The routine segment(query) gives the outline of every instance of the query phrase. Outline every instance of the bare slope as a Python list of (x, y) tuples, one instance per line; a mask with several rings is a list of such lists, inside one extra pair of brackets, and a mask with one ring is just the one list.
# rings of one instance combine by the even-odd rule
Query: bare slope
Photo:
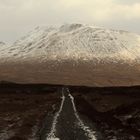
[(23, 83), (23, 82), (30, 83), (41, 83), (64, 84), (76, 85), (97, 86), (113, 86), (136, 85), (140, 84), (140, 71), (139, 67), (140, 61), (140, 36), (136, 34), (123, 31), (107, 29), (79, 24), (70, 24), (68, 25), (64, 25), (58, 28), (50, 27), (38, 27), (19, 40), (15, 42), (12, 46), (0, 51), (0, 80), (8, 80)]

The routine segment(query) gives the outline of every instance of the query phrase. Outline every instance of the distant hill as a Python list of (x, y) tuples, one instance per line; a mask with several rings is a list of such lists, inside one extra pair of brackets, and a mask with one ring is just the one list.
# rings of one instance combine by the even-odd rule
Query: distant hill
[(10, 81), (22, 83), (36, 83), (59, 84), (74, 85), (97, 86), (123, 86), (140, 85), (140, 35), (124, 31), (108, 29), (97, 27), (79, 24), (67, 24), (60, 27), (38, 27), (33, 30), (10, 46), (4, 49), (0, 49), (0, 81)]

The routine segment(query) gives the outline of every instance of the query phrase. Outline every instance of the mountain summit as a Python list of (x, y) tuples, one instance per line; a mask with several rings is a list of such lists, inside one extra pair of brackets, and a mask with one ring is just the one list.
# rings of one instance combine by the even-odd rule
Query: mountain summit
[(7, 45), (5, 43), (0, 41), (0, 47), (3, 46)]
[(4, 49), (0, 50), (0, 80), (12, 81), (22, 83), (38, 83), (61, 84), (75, 85), (96, 86), (121, 86), (140, 85), (140, 35), (124, 31), (107, 29), (91, 26), (79, 24), (67, 24), (60, 27), (38, 27), (33, 30), (9, 47)]

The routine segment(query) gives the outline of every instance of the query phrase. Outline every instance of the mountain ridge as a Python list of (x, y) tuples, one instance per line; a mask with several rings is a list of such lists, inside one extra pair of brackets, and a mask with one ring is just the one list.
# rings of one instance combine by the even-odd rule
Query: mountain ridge
[[(125, 31), (119, 30), (106, 29), (98, 27), (79, 24), (67, 24), (59, 27), (38, 27), (33, 30), (9, 47), (1, 51), (0, 61), (0, 65), (2, 68), (0, 71), (0, 79), (5, 80), (13, 80), (21, 82), (38, 83), (63, 84), (67, 84), (99, 86), (112, 86), (136, 85), (140, 84), (139, 75), (140, 77), (139, 63), (140, 65), (140, 35), (139, 35)], [(6, 75), (2, 75), (3, 72)]]

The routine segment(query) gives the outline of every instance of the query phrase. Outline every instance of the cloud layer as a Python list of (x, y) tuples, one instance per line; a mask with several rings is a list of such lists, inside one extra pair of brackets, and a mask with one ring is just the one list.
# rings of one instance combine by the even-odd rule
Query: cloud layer
[(12, 42), (17, 39), (21, 36), (25, 34), (28, 30), (30, 30), (36, 26), (41, 25), (60, 24), (78, 22), (88, 24), (94, 24), (99, 26), (103, 26), (109, 28), (114, 28), (128, 30), (140, 33), (140, 27), (139, 29), (140, 19), (140, 1), (138, 0), (0, 0), (0, 40), (9, 41), (7, 42)]

